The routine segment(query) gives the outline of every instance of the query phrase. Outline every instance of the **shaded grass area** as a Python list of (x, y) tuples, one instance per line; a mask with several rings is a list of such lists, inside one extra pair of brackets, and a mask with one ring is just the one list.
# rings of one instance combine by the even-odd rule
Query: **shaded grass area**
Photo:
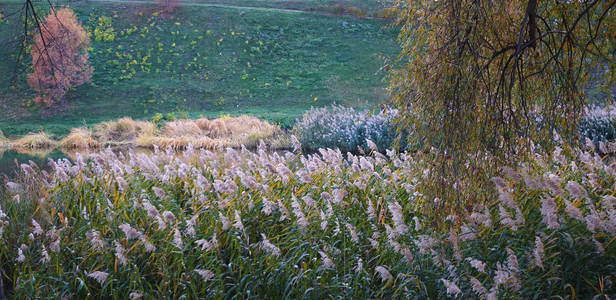
[[(183, 4), (197, 3), (210, 4), (216, 4), (232, 6), (266, 8), (274, 8), (298, 10), (313, 11), (322, 11), (327, 8), (340, 7), (344, 7), (349, 8), (354, 7), (368, 11), (374, 11), (382, 9), (385, 6), (380, 1), (376, 0), (186, 0), (181, 2), (180, 7)], [(0, 3), (5, 3), (23, 4), (23, 0), (1, 0)], [(56, 3), (64, 4), (69, 1), (53, 1)]]
[(313, 12), (340, 15), (348, 15), (356, 17), (383, 17), (386, 13), (384, 2), (374, 0), (310, 0), (306, 1), (292, 0), (203, 0), (193, 0), (189, 1), (183, 1), (183, 3), (201, 3), (208, 4), (231, 5), (249, 7), (269, 8), (299, 10)]
[[(382, 55), (391, 57), (399, 51), (395, 41), (397, 29), (388, 27), (384, 21), (315, 15), (216, 8), (187, 7), (179, 9), (172, 15), (161, 15), (156, 5), (124, 5), (105, 3), (72, 3), (72, 7), (92, 37), (90, 60), (95, 70), (92, 83), (81, 86), (67, 94), (65, 108), (37, 109), (31, 101), (35, 95), (26, 85), (24, 76), (29, 57), (16, 66), (17, 39), (22, 29), (18, 20), (6, 17), (9, 22), (0, 25), (0, 72), (4, 74), (20, 74), (0, 83), (0, 129), (10, 136), (41, 130), (54, 134), (65, 135), (73, 128), (126, 116), (138, 119), (150, 119), (157, 113), (174, 113), (191, 118), (246, 114), (257, 116), (288, 127), (311, 106), (324, 106), (335, 102), (346, 106), (365, 107), (378, 103), (386, 97), (384, 74), (377, 71), (383, 66)], [(20, 7), (13, 4), (0, 4), (0, 12), (7, 16)]]
[(280, 8), (288, 9), (309, 10), (319, 7), (332, 7), (337, 5), (347, 7), (356, 7), (368, 10), (376, 10), (382, 8), (383, 4), (375, 0), (306, 0), (302, 1), (294, 0), (192, 0), (184, 2), (207, 3), (215, 3), (232, 5), (261, 7)]

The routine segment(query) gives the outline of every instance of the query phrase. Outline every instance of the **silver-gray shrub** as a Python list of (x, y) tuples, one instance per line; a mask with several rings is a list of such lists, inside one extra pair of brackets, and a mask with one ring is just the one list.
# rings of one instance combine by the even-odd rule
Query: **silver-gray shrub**
[(337, 148), (344, 152), (357, 152), (360, 147), (365, 150), (369, 149), (366, 143), (366, 139), (373, 141), (381, 151), (391, 148), (395, 141), (397, 136), (395, 121), (398, 111), (393, 109), (381, 110), (377, 112), (363, 111), (337, 105), (330, 107), (312, 108), (299, 119), (293, 129), (303, 148), (310, 151), (314, 151), (320, 148)]
[(598, 146), (599, 142), (612, 142), (616, 141), (616, 107), (612, 106), (607, 106), (605, 107), (595, 107), (588, 109), (585, 113), (578, 126), (578, 128), (582, 142), (587, 138), (594, 142)]

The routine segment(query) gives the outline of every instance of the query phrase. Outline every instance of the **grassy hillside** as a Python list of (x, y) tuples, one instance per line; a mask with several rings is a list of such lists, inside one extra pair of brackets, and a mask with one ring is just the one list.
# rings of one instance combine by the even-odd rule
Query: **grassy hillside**
[(262, 7), (288, 9), (292, 9), (308, 11), (331, 12), (333, 13), (338, 12), (344, 9), (358, 9), (366, 12), (367, 13), (373, 13), (383, 8), (383, 4), (376, 0), (304, 0), (300, 1), (296, 0), (191, 0), (189, 1), (181, 1), (184, 3), (188, 3), (192, 2), (197, 3), (206, 3), (232, 5), (251, 7)]
[[(66, 96), (69, 105), (61, 109), (38, 109), (31, 102), (35, 95), (26, 84), (24, 75), (11, 76), (13, 80), (1, 80), (0, 85), (0, 129), (8, 135), (23, 134), (29, 131), (43, 129), (55, 134), (66, 134), (72, 127), (91, 124), (123, 116), (144, 119), (152, 118), (156, 113), (166, 114), (172, 112), (179, 117), (186, 113), (188, 117), (251, 114), (288, 125), (310, 107), (328, 105), (334, 102), (350, 106), (364, 106), (377, 103), (385, 97), (383, 74), (377, 73), (383, 62), (381, 55), (394, 56), (399, 50), (395, 41), (396, 31), (380, 20), (345, 18), (306, 13), (291, 13), (207, 7), (183, 7), (170, 16), (161, 15), (155, 5), (79, 2), (71, 5), (92, 37), (90, 60), (95, 70), (92, 83), (77, 88)], [(29, 57), (19, 66), (14, 65), (18, 46), (15, 39), (23, 29), (16, 19), (5, 18), (10, 22), (0, 24), (0, 73), (13, 75), (15, 70), (23, 70)], [(0, 12), (6, 16), (20, 7), (14, 4), (0, 4)]]
[[(180, 2), (184, 4), (191, 3), (199, 3), (214, 4), (229, 5), (247, 7), (274, 8), (298, 10), (311, 11), (332, 12), (336, 9), (347, 8), (357, 8), (369, 12), (377, 11), (385, 6), (378, 0), (185, 0)], [(153, 0), (136, 0), (139, 1), (155, 1)]]

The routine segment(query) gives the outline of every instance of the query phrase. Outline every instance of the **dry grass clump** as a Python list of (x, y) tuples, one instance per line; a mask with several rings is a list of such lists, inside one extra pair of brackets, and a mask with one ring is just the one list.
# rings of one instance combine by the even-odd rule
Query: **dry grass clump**
[(70, 133), (65, 138), (60, 141), (59, 146), (65, 149), (75, 149), (98, 148), (100, 145), (100, 143), (92, 137), (92, 132), (86, 128), (80, 127), (82, 128), (76, 128), (72, 129)]
[(175, 121), (166, 122), (163, 126), (162, 131), (163, 136), (173, 137), (190, 136), (199, 136), (204, 135), (200, 127), (195, 121), (191, 120), (177, 120)]
[[(29, 134), (19, 139), (12, 144), (15, 148), (28, 149), (50, 149), (58, 146), (63, 149), (76, 149), (97, 148), (109, 145), (118, 145), (151, 148), (155, 146), (162, 148), (184, 149), (189, 146), (213, 150), (228, 147), (240, 147), (255, 148), (262, 139), (273, 148), (284, 148), (290, 143), (284, 142), (288, 139), (279, 127), (254, 117), (244, 115), (237, 117), (227, 117), (210, 120), (204, 118), (196, 120), (187, 119), (165, 122), (159, 131), (154, 123), (145, 121), (137, 121), (127, 117), (112, 121), (103, 122), (94, 126), (93, 131), (83, 127), (72, 129), (70, 133), (58, 143), (50, 139), (48, 135), (42, 132)], [(9, 144), (0, 131), (0, 147), (5, 142)]]
[(268, 140), (273, 138), (282, 134), (282, 132), (279, 127), (254, 117), (248, 116), (241, 116), (224, 119), (225, 125), (230, 133), (228, 138), (231, 146), (238, 146), (243, 145), (249, 148), (257, 146), (260, 140)]
[(144, 136), (138, 139), (137, 146), (148, 147), (155, 145), (162, 147), (170, 146), (177, 149), (184, 148), (189, 144), (196, 148), (215, 149), (222, 146), (227, 147), (239, 147), (243, 145), (249, 148), (257, 146), (260, 140), (268, 140), (282, 134), (282, 132), (279, 127), (254, 117), (244, 115), (237, 117), (228, 117), (209, 120), (204, 118), (196, 120), (178, 120), (165, 123), (159, 136)]
[(174, 149), (186, 149), (189, 145), (195, 148), (200, 148), (213, 150), (222, 148), (225, 144), (219, 140), (212, 139), (208, 137), (178, 136), (180, 137), (151, 136), (141, 136), (135, 141), (136, 147), (153, 148), (156, 146), (162, 149), (170, 147)]
[(222, 119), (224, 122), (226, 127), (231, 134), (242, 134), (259, 132), (265, 135), (269, 134), (273, 134), (273, 132), (277, 127), (265, 121), (252, 116), (242, 115), (243, 116), (233, 117)]
[(196, 123), (206, 136), (213, 138), (217, 138), (222, 137), (228, 135), (228, 130), (225, 123), (224, 118), (210, 120), (203, 118), (195, 121)]
[(0, 147), (8, 145), (8, 140), (4, 135), (2, 131), (0, 129)]
[(32, 133), (26, 135), (19, 139), (15, 140), (12, 144), (13, 147), (19, 149), (48, 149), (56, 147), (57, 142), (52, 140), (46, 133), (42, 132)]
[(135, 141), (139, 136), (146, 135), (154, 135), (156, 128), (153, 123), (145, 121), (137, 121), (127, 117), (126, 117), (113, 121), (102, 122), (94, 127), (94, 136), (101, 144), (112, 143), (127, 143)]

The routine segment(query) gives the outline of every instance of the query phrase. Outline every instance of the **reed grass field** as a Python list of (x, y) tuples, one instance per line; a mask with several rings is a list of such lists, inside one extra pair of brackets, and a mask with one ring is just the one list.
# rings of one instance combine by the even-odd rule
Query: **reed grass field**
[(366, 156), (344, 155), (338, 150), (322, 149), (317, 154), (303, 155), (297, 142), (295, 152), (272, 153), (262, 144), (256, 151), (227, 149), (221, 153), (190, 148), (181, 152), (157, 150), (152, 154), (117, 155), (109, 150), (94, 153), (87, 159), (78, 155), (73, 163), (65, 159), (50, 162), (52, 169), (46, 173), (33, 163), (21, 165), (21, 175), (3, 185), (0, 203), (1, 267), (15, 299), (59, 295), (70, 298), (122, 298), (126, 299), (252, 297), (285, 298), (448, 298), (523, 299), (558, 295), (585, 298), (614, 293), (612, 282), (616, 270), (614, 168), (594, 152), (578, 152), (575, 157), (561, 155), (549, 162), (538, 156), (522, 171), (505, 170), (504, 176), (491, 179), (500, 195), (495, 202), (473, 206), (464, 214), (440, 216), (444, 203), (424, 197), (416, 187), (425, 175), (425, 164), (408, 154), (374, 148)]

